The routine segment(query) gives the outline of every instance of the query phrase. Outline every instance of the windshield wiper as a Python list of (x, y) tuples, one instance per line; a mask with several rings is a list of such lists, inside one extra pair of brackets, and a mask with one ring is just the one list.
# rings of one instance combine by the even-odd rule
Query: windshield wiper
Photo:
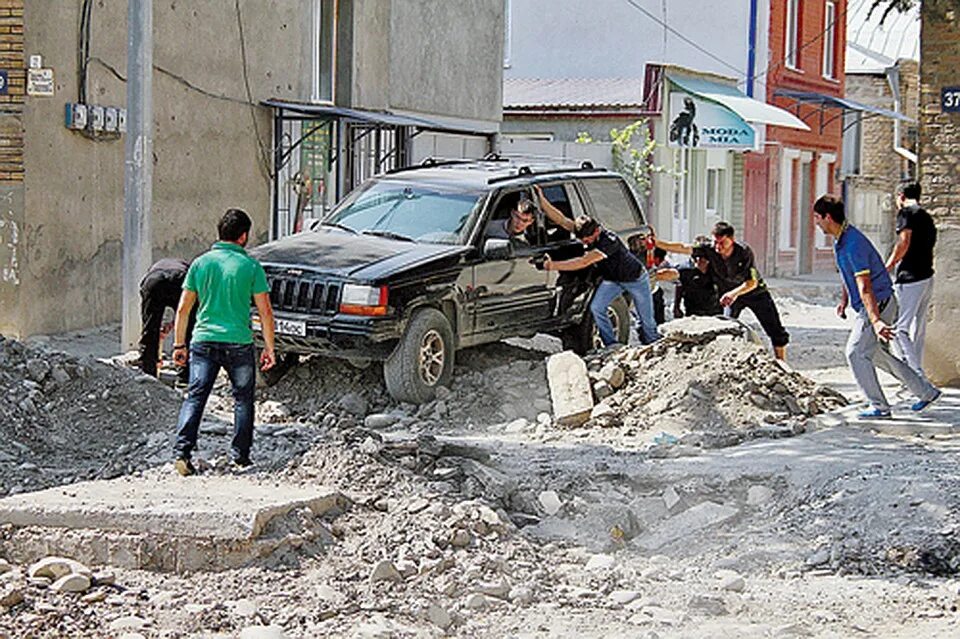
[(390, 231), (377, 229), (370, 229), (362, 231), (363, 234), (385, 237), (391, 239), (401, 240), (402, 241), (415, 242), (415, 240), (411, 237)]
[(333, 227), (350, 232), (354, 234), (358, 234), (357, 230), (342, 224), (337, 223), (333, 222), (321, 222), (320, 225), (323, 226)]

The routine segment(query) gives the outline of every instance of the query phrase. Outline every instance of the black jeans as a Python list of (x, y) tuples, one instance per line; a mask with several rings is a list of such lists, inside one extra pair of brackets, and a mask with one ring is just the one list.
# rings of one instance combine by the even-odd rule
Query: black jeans
[(653, 302), (654, 318), (657, 325), (665, 323), (665, 306), (664, 293), (663, 289), (658, 287), (652, 294)]
[[(181, 292), (180, 282), (166, 276), (162, 273), (148, 275), (140, 287), (142, 328), (139, 344), (140, 365), (144, 373), (156, 377), (160, 337), (165, 308), (177, 309)], [(186, 344), (189, 345), (195, 321), (196, 305), (190, 315), (186, 337)], [(184, 368), (180, 372), (180, 377), (185, 380), (188, 371)]]
[(731, 307), (731, 317), (738, 318), (744, 308), (749, 308), (753, 313), (763, 329), (770, 339), (774, 347), (782, 347), (787, 345), (789, 341), (789, 334), (783, 326), (774, 301), (768, 290), (761, 290), (752, 292), (737, 298)]
[(234, 399), (234, 434), (231, 447), (234, 459), (248, 459), (253, 440), (254, 422), (254, 398), (256, 375), (256, 358), (253, 344), (240, 344), (209, 342), (198, 342), (191, 345), (189, 365), (190, 379), (186, 398), (183, 403), (179, 414), (176, 450), (178, 458), (190, 458), (192, 451), (196, 446), (199, 427), (207, 400), (221, 368), (225, 369), (230, 380)]

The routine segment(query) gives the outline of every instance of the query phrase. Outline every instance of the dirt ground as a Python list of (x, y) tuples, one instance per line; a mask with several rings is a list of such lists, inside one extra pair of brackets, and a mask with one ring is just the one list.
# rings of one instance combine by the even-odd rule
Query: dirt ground
[[(329, 522), (327, 547), (223, 572), (174, 575), (118, 569), (84, 596), (55, 592), (24, 577), (25, 565), (0, 566), (0, 636), (17, 637), (554, 637), (952, 637), (960, 635), (960, 496), (959, 394), (954, 392), (921, 418), (909, 416), (888, 425), (857, 422), (837, 390), (855, 403), (859, 399), (842, 356), (848, 323), (835, 317), (828, 300), (811, 303), (781, 296), (777, 301), (792, 337), (788, 370), (776, 365), (765, 348), (733, 335), (699, 344), (670, 343), (657, 350), (629, 348), (588, 361), (598, 383), (602, 364), (615, 363), (626, 377), (603, 401), (607, 409), (579, 429), (554, 426), (544, 360), (560, 346), (546, 335), (459, 352), (454, 383), (438, 400), (422, 407), (394, 404), (386, 394), (379, 371), (314, 358), (259, 395), (252, 481), (286, 480), (341, 489), (352, 504)], [(16, 493), (93, 478), (172, 473), (170, 446), (177, 404), (173, 390), (101, 359), (109, 331), (28, 343), (0, 342), (5, 415), (0, 434), (17, 445), (0, 449), (0, 492)], [(232, 472), (223, 464), (231, 407), (227, 387), (220, 382), (201, 435), (200, 456), (208, 474)], [(885, 380), (901, 416), (909, 400)], [(18, 588), (22, 601), (7, 607), (3, 598)], [(62, 443), (37, 434), (71, 431)]]

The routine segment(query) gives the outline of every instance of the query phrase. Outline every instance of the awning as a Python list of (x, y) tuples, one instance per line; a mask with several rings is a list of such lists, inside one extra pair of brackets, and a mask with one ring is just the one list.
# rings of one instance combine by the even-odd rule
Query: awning
[(365, 122), (394, 126), (411, 126), (423, 129), (444, 130), (450, 128), (439, 123), (420, 118), (383, 112), (348, 108), (335, 106), (270, 99), (262, 102), (263, 105), (288, 111), (313, 118), (321, 118), (326, 117), (350, 119)]
[(799, 103), (819, 105), (823, 108), (838, 108), (848, 111), (857, 111), (913, 123), (915, 121), (901, 113), (839, 97), (813, 92), (805, 92), (782, 89), (776, 89), (773, 94), (778, 97), (791, 98)]
[(809, 126), (788, 111), (776, 106), (748, 97), (733, 86), (698, 78), (668, 74), (669, 80), (685, 91), (703, 99), (718, 103), (734, 112), (747, 122), (757, 124), (763, 124), (803, 130), (809, 130)]

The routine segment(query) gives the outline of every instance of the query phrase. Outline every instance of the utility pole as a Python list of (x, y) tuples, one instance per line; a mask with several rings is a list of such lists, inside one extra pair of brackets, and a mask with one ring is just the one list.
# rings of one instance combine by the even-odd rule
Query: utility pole
[(128, 28), (127, 53), (127, 99), (128, 129), (125, 141), (124, 216), (122, 255), (122, 316), (121, 349), (127, 352), (137, 343), (140, 330), (139, 299), (139, 282), (152, 263), (151, 226), (153, 143), (152, 90), (152, 0), (128, 0), (127, 24)]

